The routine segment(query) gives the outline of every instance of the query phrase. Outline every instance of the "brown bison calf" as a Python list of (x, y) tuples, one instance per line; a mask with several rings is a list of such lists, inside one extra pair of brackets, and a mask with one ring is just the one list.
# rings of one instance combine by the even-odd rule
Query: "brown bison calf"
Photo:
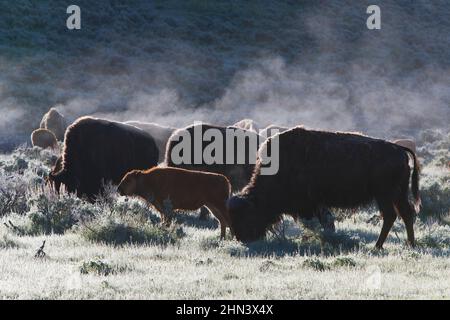
[(121, 195), (130, 196), (137, 196), (149, 202), (160, 212), (165, 223), (170, 222), (170, 217), (165, 216), (164, 200), (170, 199), (172, 205), (174, 210), (196, 210), (203, 206), (207, 206), (219, 221), (221, 230), (221, 238), (225, 237), (226, 228), (229, 224), (228, 214), (226, 208), (226, 202), (229, 197), (231, 191), (231, 187), (228, 180), (225, 176), (218, 174), (187, 170), (178, 168), (169, 168), (156, 167), (145, 171), (139, 170), (134, 170), (126, 174), (119, 185), (118, 190)]
[[(296, 127), (269, 139), (262, 145), (259, 151), (261, 156), (264, 147), (270, 152), (273, 139), (279, 138), (279, 172), (275, 175), (260, 175), (261, 165), (260, 156), (250, 182), (239, 194), (228, 201), (228, 206), (232, 229), (238, 240), (251, 241), (263, 237), (270, 226), (279, 221), (283, 213), (290, 214), (295, 218), (312, 216), (318, 209), (326, 207), (351, 208), (370, 203), (375, 200), (383, 217), (383, 226), (375, 247), (381, 248), (397, 216), (402, 218), (406, 226), (408, 241), (413, 247), (414, 241), (413, 218), (420, 205), (418, 185), (418, 176), (419, 166), (415, 155), (410, 149), (385, 141), (356, 134), (318, 131)], [(412, 176), (412, 192), (415, 202), (415, 211), (408, 201), (410, 171), (408, 153), (415, 160)]]
[(37, 146), (43, 148), (43, 149), (48, 148), (55, 148), (57, 145), (57, 141), (55, 135), (50, 131), (46, 129), (40, 129), (34, 130), (31, 135), (31, 141), (33, 146)]

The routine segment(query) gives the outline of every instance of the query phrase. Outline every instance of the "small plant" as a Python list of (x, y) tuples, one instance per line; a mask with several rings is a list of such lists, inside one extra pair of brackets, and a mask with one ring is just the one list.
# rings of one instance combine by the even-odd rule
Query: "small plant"
[(237, 274), (230, 273), (226, 273), (223, 277), (224, 280), (230, 280), (239, 279), (239, 276), (235, 275)]
[(201, 249), (206, 250), (216, 249), (220, 247), (221, 241), (216, 237), (206, 237), (208, 238), (201, 239), (199, 244)]
[(112, 268), (107, 264), (101, 261), (97, 260), (98, 261), (94, 261), (84, 262), (80, 268), (80, 273), (82, 274), (86, 274), (93, 273), (99, 275), (107, 276), (108, 275), (112, 272)]
[(0, 238), (0, 249), (5, 249), (18, 248), (19, 246), (19, 244), (8, 236), (7, 234), (3, 234)]
[(348, 257), (339, 257), (335, 259), (333, 263), (333, 266), (338, 267), (354, 267), (357, 265), (353, 258)]
[(268, 271), (275, 266), (275, 263), (273, 261), (267, 260), (266, 261), (265, 260), (259, 268), (259, 271), (262, 272), (266, 272)]
[(142, 217), (136, 216), (122, 215), (115, 213), (108, 215), (100, 215), (85, 223), (81, 227), (81, 233), (83, 237), (90, 241), (99, 242), (116, 245), (131, 244), (144, 244), (163, 245), (174, 244), (185, 235), (181, 227), (166, 227), (154, 224)]
[(317, 271), (325, 271), (330, 269), (330, 266), (319, 259), (317, 258), (309, 258), (305, 260), (302, 265), (305, 267), (313, 269)]
[(112, 266), (109, 264), (101, 260), (97, 259), (98, 260), (93, 260), (85, 262), (80, 266), (80, 273), (83, 274), (93, 274), (101, 276), (106, 276), (126, 271), (127, 269), (126, 267)]
[(26, 233), (33, 235), (44, 234), (62, 234), (67, 230), (71, 229), (80, 219), (85, 219), (89, 216), (93, 216), (96, 211), (95, 207), (86, 203), (72, 195), (64, 193), (59, 195), (50, 190), (45, 188), (41, 188), (32, 194), (29, 199), (31, 209), (27, 216), (29, 220)]
[(0, 175), (0, 217), (13, 213), (22, 214), (26, 213), (30, 209), (26, 199), (28, 184), (23, 177), (16, 175), (7, 176)]

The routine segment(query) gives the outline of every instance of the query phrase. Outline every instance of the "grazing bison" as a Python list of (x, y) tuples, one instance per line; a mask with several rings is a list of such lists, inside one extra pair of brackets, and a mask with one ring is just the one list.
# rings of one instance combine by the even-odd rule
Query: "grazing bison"
[(409, 139), (398, 139), (393, 141), (393, 143), (394, 143), (401, 146), (405, 147), (409, 149), (415, 153), (416, 153), (416, 144), (413, 140)]
[(420, 202), (418, 187), (418, 179), (419, 166), (415, 155), (410, 149), (382, 140), (356, 134), (307, 130), (301, 127), (296, 127), (267, 140), (258, 151), (270, 152), (273, 139), (279, 139), (279, 172), (275, 175), (260, 175), (261, 165), (259, 159), (250, 182), (238, 195), (231, 198), (227, 203), (231, 222), (231, 227), (238, 239), (242, 241), (252, 241), (264, 236), (269, 227), (280, 220), (282, 213), (288, 213), (295, 218), (312, 216), (318, 208), (325, 207), (352, 208), (376, 200), (383, 217), (383, 226), (375, 247), (381, 248), (397, 216), (402, 218), (406, 226), (408, 241), (413, 247), (414, 243), (413, 221), (415, 211), (408, 201), (410, 170), (408, 153), (414, 160), (411, 188), (417, 212)]
[(165, 214), (164, 201), (169, 200), (174, 210), (196, 210), (203, 206), (208, 207), (220, 223), (221, 233), (221, 238), (225, 237), (226, 228), (229, 224), (228, 214), (226, 208), (226, 203), (232, 190), (228, 179), (224, 176), (219, 174), (188, 170), (177, 168), (170, 168), (156, 167), (145, 171), (139, 170), (134, 170), (126, 174), (119, 185), (118, 190), (121, 195), (132, 196), (137, 196), (153, 204), (161, 214), (165, 223), (170, 223), (170, 217)]
[(258, 127), (255, 121), (251, 119), (242, 119), (231, 126), (239, 128), (246, 130), (253, 131), (251, 132), (256, 132), (258, 131)]
[[(229, 180), (233, 190), (239, 190), (245, 186), (249, 181), (253, 172), (258, 146), (265, 139), (251, 131), (234, 127), (224, 127), (207, 124), (195, 124), (175, 131), (167, 143), (165, 161), (165, 165), (171, 167), (178, 167), (191, 170), (206, 171), (225, 175)], [(207, 163), (202, 156), (212, 142), (201, 140), (197, 150), (194, 142), (197, 131), (202, 138), (205, 132), (212, 129), (218, 131), (221, 135), (223, 143), (221, 145), (223, 163)], [(172, 151), (183, 143), (186, 133), (190, 139), (190, 155), (188, 161), (181, 163), (177, 163), (172, 157)], [(235, 142), (233, 151), (234, 156), (231, 163), (226, 163), (227, 153), (227, 143), (231, 143)], [(245, 140), (240, 140), (237, 138), (227, 140), (227, 129), (233, 134), (245, 136)], [(195, 163), (196, 153), (200, 153), (200, 161)], [(242, 163), (238, 163), (238, 156), (243, 156), (244, 160)], [(243, 151), (245, 147), (245, 155), (241, 155), (239, 151)]]
[(158, 162), (163, 162), (164, 160), (166, 145), (168, 140), (172, 134), (176, 129), (171, 127), (161, 125), (154, 123), (143, 122), (137, 121), (128, 121), (124, 123), (127, 124), (132, 125), (141, 129), (145, 131), (151, 135), (154, 139), (158, 148), (159, 152), (159, 157)]
[(103, 183), (111, 182), (117, 185), (126, 173), (134, 169), (146, 169), (157, 165), (158, 151), (154, 139), (146, 132), (133, 126), (111, 121), (89, 117), (82, 117), (68, 127), (65, 137), (61, 169), (57, 172), (50, 173), (49, 178), (50, 182), (57, 186), (64, 184), (68, 192), (76, 192), (79, 197), (86, 197), (93, 202), (103, 189)]
[(66, 128), (67, 128), (67, 123), (65, 117), (56, 110), (55, 108), (51, 108), (43, 117), (40, 124), (40, 128), (47, 129), (54, 133), (54, 134), (59, 141), (63, 141)]
[(57, 145), (57, 141), (55, 136), (54, 133), (46, 129), (40, 129), (34, 130), (31, 135), (31, 138), (32, 146), (37, 146), (43, 148), (43, 149), (48, 148), (55, 148)]

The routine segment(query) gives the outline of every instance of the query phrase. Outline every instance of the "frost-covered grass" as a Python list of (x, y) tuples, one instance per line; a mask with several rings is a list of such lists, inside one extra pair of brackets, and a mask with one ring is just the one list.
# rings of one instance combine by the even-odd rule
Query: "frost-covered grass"
[[(233, 240), (221, 241), (217, 247), (204, 248), (201, 244), (204, 239), (218, 239), (218, 230), (190, 226), (185, 228), (187, 235), (176, 245), (160, 246), (148, 244), (115, 246), (88, 241), (76, 233), (33, 237), (12, 235), (3, 227), (0, 232), (7, 235), (14, 245), (5, 247), (0, 239), (0, 298), (41, 298), (108, 299), (113, 298), (168, 299), (241, 299), (250, 298), (309, 299), (328, 298), (332, 299), (387, 298), (450, 298), (450, 266), (448, 245), (435, 247), (422, 246), (413, 250), (403, 245), (404, 231), (399, 233), (401, 241), (391, 234), (384, 252), (372, 251), (373, 241), (380, 229), (361, 222), (338, 222), (337, 228), (346, 233), (358, 235), (358, 240), (365, 244), (359, 249), (331, 255), (300, 253), (294, 250), (278, 256), (278, 245), (268, 243), (266, 250), (256, 251)], [(45, 248), (46, 258), (34, 258), (34, 253), (44, 239), (48, 241)], [(442, 234), (434, 236), (449, 240), (450, 227), (443, 227)], [(428, 227), (419, 228), (419, 240), (428, 237)]]
[[(65, 193), (59, 197), (43, 185), (54, 155), (46, 151), (22, 148), (12, 154), (0, 156), (0, 299), (30, 298), (35, 299), (102, 299), (125, 298), (148, 299), (349, 299), (393, 299), (450, 298), (450, 257), (449, 180), (447, 139), (435, 141), (436, 135), (428, 134), (428, 148), (419, 149), (423, 164), (421, 186), (423, 211), (415, 226), (417, 248), (412, 249), (405, 245), (406, 233), (402, 221), (396, 221), (382, 252), (372, 249), (382, 226), (374, 208), (363, 208), (352, 214), (339, 212), (335, 233), (322, 233), (315, 222), (296, 223), (288, 218), (263, 240), (248, 244), (243, 244), (230, 238), (221, 241), (215, 220), (200, 221), (197, 213), (183, 212), (175, 214), (174, 225), (168, 228), (161, 226), (158, 214), (138, 200), (125, 200), (112, 192), (93, 205)], [(35, 257), (35, 253), (45, 240), (44, 257)]]

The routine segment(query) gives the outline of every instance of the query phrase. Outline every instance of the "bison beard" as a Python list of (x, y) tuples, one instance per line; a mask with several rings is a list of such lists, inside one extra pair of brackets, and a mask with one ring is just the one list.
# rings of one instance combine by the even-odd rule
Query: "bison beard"
[[(57, 163), (54, 170), (49, 177), (50, 182), (59, 189), (60, 183), (64, 184), (68, 192), (76, 192), (78, 197), (86, 197), (93, 202), (103, 189), (103, 184), (109, 182), (118, 184), (126, 173), (134, 169), (146, 169), (155, 166), (158, 160), (158, 150), (154, 140), (149, 134), (135, 127), (116, 122), (88, 117), (82, 117), (72, 124), (66, 131), (62, 159), (62, 163)], [(59, 168), (58, 172), (53, 172)]]
[[(370, 203), (375, 200), (383, 217), (383, 226), (375, 247), (381, 248), (398, 214), (405, 223), (409, 243), (414, 246), (413, 220), (420, 204), (418, 185), (418, 163), (414, 153), (409, 149), (385, 141), (351, 133), (336, 133), (310, 130), (296, 127), (279, 135), (280, 164), (278, 174), (273, 176), (260, 175), (261, 162), (257, 162), (251, 181), (239, 194), (228, 201), (228, 207), (231, 220), (231, 226), (237, 238), (244, 242), (256, 240), (264, 236), (269, 227), (279, 221), (284, 212), (296, 218), (310, 218), (318, 208), (325, 207), (350, 208)], [(414, 165), (411, 187), (415, 202), (415, 211), (408, 201), (410, 171), (408, 153), (414, 158)], [(271, 138), (259, 148), (270, 148)]]

